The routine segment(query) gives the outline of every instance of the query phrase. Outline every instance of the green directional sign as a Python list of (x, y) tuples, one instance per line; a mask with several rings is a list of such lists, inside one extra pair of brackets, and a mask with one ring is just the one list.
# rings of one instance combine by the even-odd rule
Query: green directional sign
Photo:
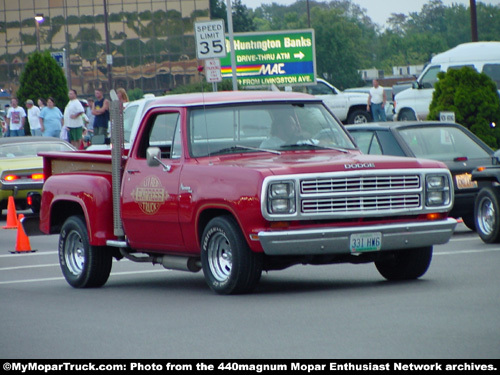
[[(315, 82), (316, 72), (315, 52), (314, 29), (284, 31), (260, 33), (234, 33), (234, 49), (237, 68), (237, 83), (242, 86), (287, 85), (309, 84)], [(228, 54), (225, 58), (221, 58), (221, 69), (223, 78), (231, 78), (232, 72), (230, 54), (231, 49), (229, 40), (226, 36), (226, 47)]]

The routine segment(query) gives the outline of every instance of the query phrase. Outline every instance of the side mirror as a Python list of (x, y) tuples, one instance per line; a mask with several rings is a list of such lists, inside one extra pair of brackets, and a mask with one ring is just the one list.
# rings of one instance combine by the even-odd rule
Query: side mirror
[(412, 88), (415, 89), (420, 89), (421, 87), (421, 86), (418, 81), (413, 81), (412, 84)]
[(492, 164), (495, 165), (500, 165), (500, 149), (496, 151), (495, 151), (492, 157)]
[(147, 165), (151, 167), (155, 167), (160, 165), (161, 153), (161, 152), (160, 148), (156, 147), (149, 147), (146, 152)]

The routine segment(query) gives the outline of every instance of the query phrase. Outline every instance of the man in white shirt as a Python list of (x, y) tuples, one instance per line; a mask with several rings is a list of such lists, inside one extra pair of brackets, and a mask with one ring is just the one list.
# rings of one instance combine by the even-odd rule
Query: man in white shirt
[(72, 89), (68, 91), (69, 101), (65, 108), (64, 115), (64, 125), (68, 130), (69, 139), (72, 145), (73, 145), (78, 149), (80, 149), (82, 144), (83, 126), (83, 121), (82, 114), (85, 112), (82, 104), (77, 98), (77, 91)]
[(30, 127), (30, 131), (32, 136), (42, 136), (42, 133), (40, 119), (40, 109), (36, 106), (35, 106), (33, 101), (30, 99), (26, 101), (26, 106), (28, 110), (28, 111), (27, 115)]
[(373, 82), (373, 87), (370, 89), (369, 94), (367, 106), (367, 111), (371, 111), (373, 117), (373, 121), (376, 122), (382, 121), (386, 121), (385, 107), (386, 101), (386, 96), (384, 88), (380, 86), (378, 80), (374, 79)]
[(24, 126), (26, 118), (26, 113), (24, 108), (18, 106), (18, 100), (14, 97), (11, 101), (11, 106), (7, 114), (6, 123), (7, 121), (7, 126), (10, 130), (10, 137), (17, 136), (24, 136), (25, 134), (24, 130)]

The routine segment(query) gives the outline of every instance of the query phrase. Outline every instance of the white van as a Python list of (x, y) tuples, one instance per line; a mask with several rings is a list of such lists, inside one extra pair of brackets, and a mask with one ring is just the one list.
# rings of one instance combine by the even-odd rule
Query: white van
[(474, 67), (479, 72), (484, 72), (496, 82), (498, 90), (500, 87), (500, 42), (475, 42), (469, 43), (461, 44), (452, 49), (434, 56), (431, 61), (426, 67), (412, 87), (403, 91), (396, 95), (395, 100), (397, 119), (401, 121), (408, 120), (425, 120), (429, 112), (429, 107), (431, 102), (434, 89), (434, 84), (438, 81), (437, 74), (441, 71), (446, 71), (451, 68), (460, 68), (464, 66)]

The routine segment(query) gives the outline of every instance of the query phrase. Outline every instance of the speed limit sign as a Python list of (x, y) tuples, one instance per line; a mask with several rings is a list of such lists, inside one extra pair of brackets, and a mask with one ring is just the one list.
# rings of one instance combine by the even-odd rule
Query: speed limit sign
[(199, 59), (222, 58), (226, 56), (224, 22), (223, 20), (211, 20), (209, 21), (205, 21), (195, 22), (195, 32), (197, 51), (197, 58)]

